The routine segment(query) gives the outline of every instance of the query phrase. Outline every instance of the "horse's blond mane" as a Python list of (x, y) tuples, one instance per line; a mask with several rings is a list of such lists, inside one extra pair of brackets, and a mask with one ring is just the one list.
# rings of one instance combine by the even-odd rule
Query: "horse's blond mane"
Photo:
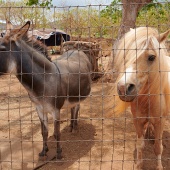
[(120, 67), (115, 69), (118, 71), (123, 71), (136, 60), (137, 60), (140, 55), (148, 48), (148, 44), (151, 38), (157, 36), (159, 36), (158, 32), (156, 29), (149, 27), (138, 27), (140, 28), (132, 29), (127, 33), (124, 36), (119, 42), (119, 43), (116, 50), (115, 48), (115, 61), (114, 65), (117, 66), (119, 66)]
[[(167, 53), (166, 48), (164, 43), (159, 43), (156, 37), (159, 37), (159, 34), (157, 30), (153, 28), (149, 27), (138, 27), (140, 28), (132, 29), (127, 33), (124, 36), (119, 42), (114, 50), (115, 55), (115, 59), (114, 64), (115, 68), (114, 69), (118, 72), (119, 76), (117, 80), (118, 81), (121, 76), (128, 67), (141, 56), (141, 54), (145, 52), (148, 47), (153, 49), (156, 53), (157, 56), (160, 56), (160, 60), (161, 64), (160, 65), (160, 70), (168, 70), (169, 66), (164, 58), (164, 56), (168, 54)], [(116, 105), (114, 109), (114, 113), (119, 113), (125, 110), (126, 107), (130, 105), (130, 103), (125, 103), (120, 100), (118, 96), (117, 91), (113, 86), (109, 91), (110, 96), (114, 96), (116, 97), (112, 100), (106, 101), (106, 105), (110, 108)], [(153, 91), (155, 90), (161, 89), (158, 87), (159, 83), (154, 82), (152, 87), (151, 87)], [(160, 79), (166, 80), (162, 83), (168, 83), (165, 81), (169, 78), (167, 78), (168, 74), (161, 74), (162, 78)], [(107, 111), (109, 112), (107, 115), (112, 117), (113, 111)], [(155, 80), (159, 77), (160, 80), (159, 74), (157, 74), (157, 78), (155, 76)], [(168, 95), (169, 93), (169, 88), (167, 91)], [(116, 82), (115, 85), (117, 84)]]

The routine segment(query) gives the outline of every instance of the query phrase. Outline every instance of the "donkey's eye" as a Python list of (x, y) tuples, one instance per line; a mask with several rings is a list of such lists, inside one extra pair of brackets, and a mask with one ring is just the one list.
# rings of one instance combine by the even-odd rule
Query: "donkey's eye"
[(155, 55), (149, 55), (148, 57), (148, 61), (154, 61), (156, 57)]

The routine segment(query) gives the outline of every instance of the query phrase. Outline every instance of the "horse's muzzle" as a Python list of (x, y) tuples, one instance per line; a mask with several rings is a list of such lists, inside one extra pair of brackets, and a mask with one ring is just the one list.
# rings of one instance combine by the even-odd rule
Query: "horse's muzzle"
[(127, 83), (123, 84), (119, 83), (118, 82), (117, 89), (119, 96), (119, 98), (123, 101), (127, 102), (131, 102), (136, 98), (137, 94), (136, 86), (133, 84)]

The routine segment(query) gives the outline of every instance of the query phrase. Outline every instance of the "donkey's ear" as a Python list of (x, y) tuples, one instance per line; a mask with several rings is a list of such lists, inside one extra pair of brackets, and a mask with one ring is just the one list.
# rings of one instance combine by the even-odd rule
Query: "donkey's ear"
[(7, 20), (6, 23), (6, 35), (10, 35), (10, 33), (13, 28), (13, 26), (10, 21)]
[(20, 38), (24, 36), (26, 34), (30, 27), (30, 21), (27, 21), (27, 23), (19, 29), (14, 30), (13, 35), (13, 36), (15, 40)]
[(160, 42), (165, 41), (168, 36), (170, 33), (170, 28), (169, 30), (163, 33), (162, 33), (159, 35), (157, 37), (158, 42)]

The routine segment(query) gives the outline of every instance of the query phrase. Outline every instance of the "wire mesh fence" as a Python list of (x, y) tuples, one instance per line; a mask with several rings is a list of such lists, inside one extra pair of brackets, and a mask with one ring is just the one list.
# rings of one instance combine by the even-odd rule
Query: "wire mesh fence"
[[(159, 159), (162, 159), (163, 169), (169, 169), (169, 158), (170, 153), (169, 144), (170, 135), (168, 110), (169, 82), (169, 66), (163, 67), (169, 63), (168, 58), (170, 46), (168, 34), (164, 35), (165, 44), (160, 40), (161, 34), (169, 29), (170, 23), (170, 2), (160, 2), (144, 6), (139, 12), (137, 16), (135, 29), (131, 31), (129, 38), (124, 37), (118, 42), (124, 46), (114, 44), (118, 35), (122, 17), (123, 3), (113, 3), (112, 6), (101, 5), (53, 7), (49, 9), (37, 7), (26, 7), (21, 4), (5, 3), (0, 5), (0, 26), (1, 30), (0, 47), (0, 85), (0, 155), (0, 169), (42, 169), (73, 170), (78, 169), (103, 170), (107, 169), (116, 170), (122, 169), (126, 170), (139, 169), (140, 148), (145, 144), (142, 155), (143, 169), (151, 170), (156, 168), (157, 164), (161, 167)], [(116, 108), (121, 100), (116, 103), (119, 95), (121, 99), (126, 101), (130, 95), (137, 97), (127, 103), (132, 105), (122, 112), (117, 114)], [(164, 125), (163, 137), (160, 133), (155, 140), (163, 142), (163, 154), (154, 148), (154, 136), (162, 127), (157, 128), (162, 121)], [(142, 35), (142, 45), (138, 46), (139, 34), (136, 28), (141, 26), (147, 28)], [(147, 90), (142, 92), (138, 89), (133, 89), (146, 78), (145, 85), (139, 84)], [(116, 79), (120, 73), (124, 73), (124, 84)], [(44, 45), (45, 41), (53, 36), (53, 45)], [(57, 159), (60, 154), (59, 142), (55, 138), (60, 139), (62, 151), (62, 159)], [(158, 31), (149, 32), (149, 27), (155, 27)], [(137, 125), (144, 127), (139, 134)], [(130, 75), (136, 80), (128, 83)], [(152, 82), (156, 87), (157, 91), (152, 91)], [(75, 120), (78, 110), (78, 127)], [(47, 153), (46, 140), (48, 128)], [(144, 131), (149, 137), (144, 138)], [(145, 67), (141, 69), (141, 61)], [(110, 101), (111, 108), (107, 108)], [(135, 91), (137, 94), (128, 94)], [(129, 55), (130, 50), (134, 56)], [(43, 145), (45, 149), (41, 153)], [(119, 92), (115, 91), (117, 87)], [(58, 136), (60, 130), (61, 136)], [(159, 143), (156, 144), (159, 149)], [(154, 115), (155, 112), (160, 114)], [(31, 21), (31, 25), (27, 21)], [(127, 70), (130, 66), (131, 70)]]

